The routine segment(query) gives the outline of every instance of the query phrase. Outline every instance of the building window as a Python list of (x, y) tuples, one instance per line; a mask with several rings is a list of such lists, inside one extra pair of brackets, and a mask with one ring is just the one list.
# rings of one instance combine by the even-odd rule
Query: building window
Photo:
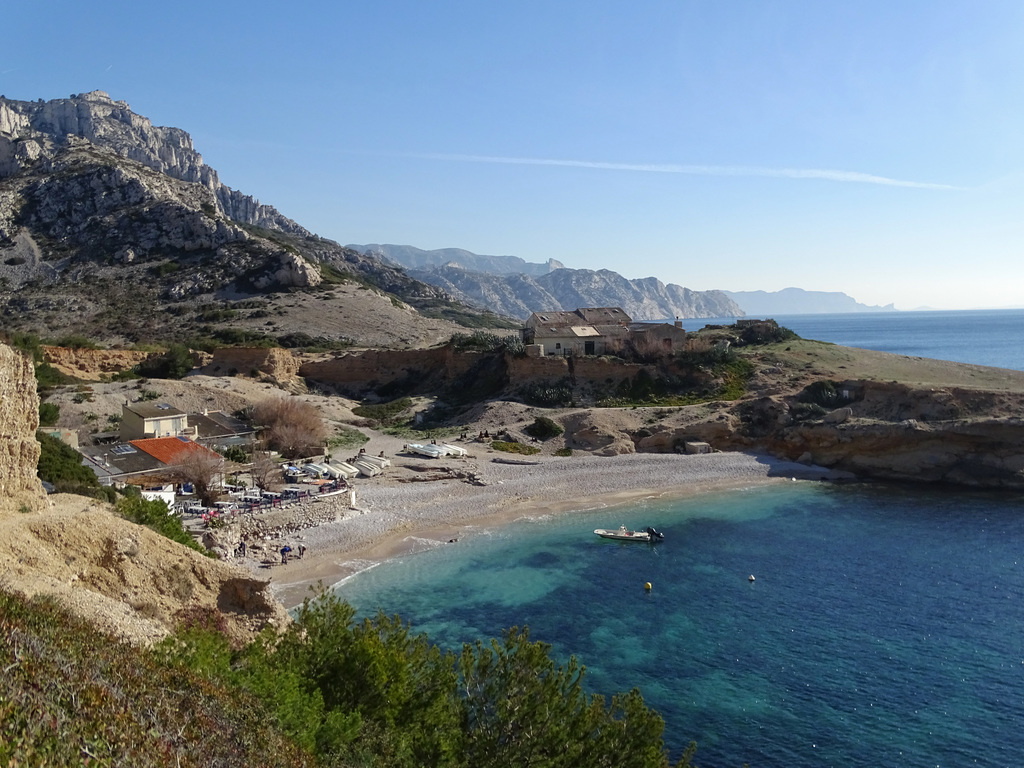
[(555, 347), (557, 349), (561, 349), (561, 344), (556, 342)]

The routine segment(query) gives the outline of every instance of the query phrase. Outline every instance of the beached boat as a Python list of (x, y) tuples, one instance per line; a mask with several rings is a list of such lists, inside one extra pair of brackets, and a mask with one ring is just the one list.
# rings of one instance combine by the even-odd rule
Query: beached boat
[(372, 455), (363, 453), (358, 456), (357, 460), (366, 462), (375, 465), (382, 469), (392, 466), (391, 460), (385, 457)]
[(433, 444), (425, 445), (427, 444), (410, 443), (405, 446), (405, 450), (412, 453), (433, 458), (440, 458), (449, 454), (445, 447)]
[(469, 452), (466, 448), (445, 443), (439, 445), (447, 451), (449, 455), (460, 457), (467, 456)]
[(383, 470), (376, 465), (362, 460), (356, 460), (351, 464), (358, 470), (360, 474), (366, 477), (375, 477), (381, 475)]
[(654, 542), (664, 540), (664, 535), (651, 527), (647, 527), (644, 531), (632, 531), (627, 529), (625, 525), (621, 525), (619, 529), (615, 530), (605, 529), (597, 529), (593, 532), (603, 538), (623, 541)]
[(348, 479), (357, 476), (359, 472), (358, 468), (347, 462), (338, 462), (331, 465), (338, 470)]

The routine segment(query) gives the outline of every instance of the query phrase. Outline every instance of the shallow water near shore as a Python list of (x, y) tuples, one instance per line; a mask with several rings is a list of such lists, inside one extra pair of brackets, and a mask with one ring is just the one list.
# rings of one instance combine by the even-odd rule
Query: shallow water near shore
[[(344, 581), (337, 591), (363, 614), (397, 613), (441, 646), (457, 650), (465, 642), (498, 636), (505, 627), (529, 625), (532, 638), (552, 644), (556, 660), (574, 654), (587, 666), (586, 687), (604, 695), (637, 687), (666, 720), (665, 738), (674, 759), (691, 739), (698, 742), (697, 764), (704, 766), (962, 766), (1019, 766), (1024, 754), (1024, 542), (1024, 502), (1020, 495), (800, 482), (526, 520), (465, 536), (458, 542), (394, 560)], [(594, 527), (655, 525), (667, 538), (657, 546), (599, 540)]]

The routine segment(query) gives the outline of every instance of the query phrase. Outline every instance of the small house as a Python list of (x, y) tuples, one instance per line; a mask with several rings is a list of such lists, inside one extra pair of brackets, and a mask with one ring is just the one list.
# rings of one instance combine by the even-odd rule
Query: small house
[(529, 345), (542, 345), (544, 355), (566, 356), (575, 355), (600, 355), (613, 351), (627, 335), (632, 320), (620, 307), (582, 308), (571, 311), (536, 312), (530, 315), (522, 332), (523, 343)]
[(123, 405), (120, 429), (121, 439), (126, 441), (149, 438), (187, 436), (194, 436), (194, 430), (190, 430), (186, 413), (166, 403), (157, 404), (146, 402), (127, 403)]

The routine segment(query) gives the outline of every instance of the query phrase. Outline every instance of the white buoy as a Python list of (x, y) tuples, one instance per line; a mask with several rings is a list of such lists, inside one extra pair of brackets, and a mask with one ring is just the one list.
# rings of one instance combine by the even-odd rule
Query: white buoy
[(750, 576), (749, 574), (748, 581), (750, 582), (754, 582), (755, 580), (755, 578), (753, 574), (751, 574)]

